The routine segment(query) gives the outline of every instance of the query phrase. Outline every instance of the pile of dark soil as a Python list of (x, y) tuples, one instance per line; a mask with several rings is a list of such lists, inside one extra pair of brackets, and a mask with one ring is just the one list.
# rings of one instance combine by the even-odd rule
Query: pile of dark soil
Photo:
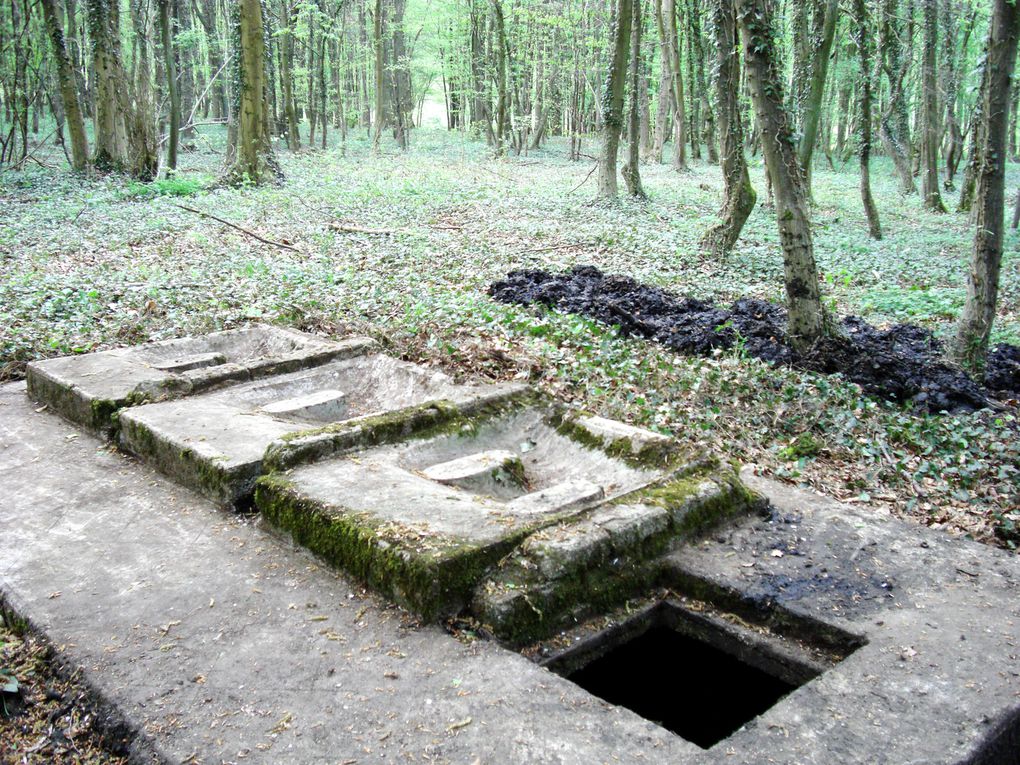
[(943, 360), (940, 342), (926, 329), (904, 323), (878, 330), (858, 316), (848, 316), (841, 321), (844, 337), (828, 340), (809, 354), (799, 354), (785, 342), (786, 314), (783, 308), (758, 299), (742, 298), (727, 309), (708, 301), (679, 296), (623, 276), (607, 276), (592, 266), (579, 266), (559, 275), (540, 270), (517, 270), (491, 285), (488, 293), (500, 302), (524, 304), (538, 303), (567, 312), (578, 313), (618, 327), (626, 335), (653, 339), (682, 354), (702, 355), (741, 344), (748, 354), (761, 360), (829, 373), (841, 373), (873, 396), (911, 404), (930, 411), (966, 411), (986, 406), (989, 397), (1020, 398), (1020, 347), (1001, 345), (991, 351), (983, 387)]

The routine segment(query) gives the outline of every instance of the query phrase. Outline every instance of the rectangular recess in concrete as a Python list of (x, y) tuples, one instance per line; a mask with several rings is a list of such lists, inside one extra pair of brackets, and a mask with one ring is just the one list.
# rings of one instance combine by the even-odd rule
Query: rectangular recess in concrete
[(113, 415), (121, 408), (142, 402), (172, 399), (202, 391), (223, 383), (250, 380), (270, 375), (292, 372), (366, 352), (376, 347), (374, 341), (364, 337), (353, 337), (334, 342), (298, 331), (265, 325), (254, 325), (192, 338), (175, 339), (108, 351), (36, 361), (28, 364), (27, 377), (29, 395), (68, 419), (97, 431), (107, 431), (113, 426)]
[(240, 506), (249, 498), (268, 445), (282, 438), (324, 426), (363, 421), (387, 412), (395, 412), (440, 399), (461, 403), (486, 392), (489, 386), (460, 386), (447, 375), (377, 353), (329, 363), (309, 370), (233, 386), (184, 399), (142, 405), (123, 411), (119, 417), (121, 445), (128, 451), (150, 460), (165, 473), (223, 504)]
[[(637, 467), (561, 433), (553, 409), (531, 408), (487, 418), (447, 423), (449, 432), (358, 452), (355, 457), (327, 459), (259, 480), (255, 503), (270, 522), (291, 532), (296, 540), (379, 589), (402, 604), (429, 617), (462, 609), (485, 572), (534, 529), (645, 487), (663, 477), (663, 471)], [(469, 479), (448, 480), (455, 474)]]
[(785, 640), (728, 615), (687, 609), (676, 601), (661, 601), (541, 662), (544, 666), (611, 704), (623, 706), (704, 749), (711, 748), (806, 683), (838, 663), (859, 646), (850, 635), (838, 653), (813, 651), (798, 642)]

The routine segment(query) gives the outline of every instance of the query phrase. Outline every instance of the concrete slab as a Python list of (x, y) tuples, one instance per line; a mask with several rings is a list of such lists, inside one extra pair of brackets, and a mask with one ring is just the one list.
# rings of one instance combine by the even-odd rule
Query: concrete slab
[(354, 337), (335, 342), (293, 330), (265, 325), (254, 325), (198, 337), (177, 339), (95, 353), (30, 362), (26, 371), (30, 395), (67, 419), (98, 431), (107, 431), (113, 426), (112, 417), (117, 410), (133, 404), (170, 399), (202, 391), (223, 383), (249, 380), (264, 376), (291, 372), (367, 352), (377, 345), (370, 338)]
[(133, 762), (274, 765), (357, 763), (575, 763), (680, 761), (697, 749), (625, 710), (613, 709), (519, 655), (482, 640), (464, 645), (436, 626), (422, 626), (397, 609), (380, 602), (300, 548), (293, 547), (252, 519), (233, 516), (53, 415), (34, 412), (21, 384), (0, 386), (0, 470), (8, 490), (0, 520), (0, 596), (52, 641), (58, 661), (79, 672), (106, 703), (106, 710), (136, 734)]
[[(269, 521), (291, 532), (295, 539), (407, 607), (430, 618), (462, 609), (488, 568), (504, 556), (531, 530), (647, 485), (665, 475), (661, 470), (641, 469), (578, 442), (558, 431), (556, 410), (533, 408), (488, 418), (449, 423), (446, 433), (367, 450), (345, 458), (323, 460), (260, 479), (255, 502)], [(497, 469), (514, 461), (520, 472), (502, 482), (451, 485), (450, 476), (474, 475), (490, 458)]]
[(223, 388), (218, 391), (182, 399), (132, 407), (119, 415), (119, 443), (128, 451), (152, 461), (163, 472), (225, 505), (243, 505), (252, 492), (255, 479), (262, 471), (262, 458), (268, 446), (278, 439), (338, 423), (355, 423), (438, 400), (448, 400), (455, 405), (491, 391), (485, 386), (459, 386), (445, 374), (377, 354), (367, 354), (325, 364), (313, 369)]
[[(856, 634), (864, 644), (728, 738), (705, 751), (620, 708), (612, 707), (514, 653), (482, 640), (464, 646), (436, 627), (418, 625), (398, 610), (364, 596), (359, 587), (250, 520), (232, 516), (48, 413), (34, 413), (21, 384), (0, 386), (0, 469), (8, 489), (0, 523), (0, 595), (53, 641), (57, 659), (78, 670), (115, 716), (135, 733), (134, 762), (223, 763), (450, 762), (607, 763), (611, 762), (734, 763), (1012, 765), (1020, 753), (1020, 561), (1017, 556), (893, 521), (749, 476), (746, 482), (771, 497), (777, 510), (766, 519), (750, 517), (666, 558), (663, 570), (676, 598), (718, 610), (781, 643), (794, 634)], [(661, 523), (661, 518), (623, 516), (605, 524)]]

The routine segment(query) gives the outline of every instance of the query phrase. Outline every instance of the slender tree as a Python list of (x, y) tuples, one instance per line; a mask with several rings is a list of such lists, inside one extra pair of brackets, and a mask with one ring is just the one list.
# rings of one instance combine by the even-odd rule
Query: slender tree
[(946, 212), (939, 188), (938, 167), (938, 149), (940, 141), (938, 96), (936, 77), (937, 11), (937, 0), (924, 0), (923, 17), (922, 90), (922, 105), (921, 109), (922, 123), (921, 158), (922, 192), (924, 208), (936, 212)]
[(756, 193), (750, 182), (744, 151), (744, 135), (739, 94), (741, 77), (739, 53), (733, 0), (713, 0), (711, 8), (711, 20), (716, 42), (716, 68), (715, 87), (719, 134), (719, 149), (724, 181), (724, 198), (720, 222), (707, 231), (701, 243), (709, 253), (719, 256), (729, 254), (738, 239), (747, 218), (754, 208)]
[(906, 88), (911, 59), (905, 52), (910, 49), (906, 42), (906, 32), (900, 13), (899, 0), (883, 0), (880, 39), (881, 58), (889, 89), (885, 110), (881, 116), (880, 133), (887, 154), (892, 157), (903, 194), (915, 193), (916, 189), (911, 166), (910, 139)]
[(628, 160), (621, 170), (629, 193), (632, 197), (645, 198), (645, 193), (642, 187), (639, 168), (641, 144), (640, 125), (640, 81), (642, 66), (641, 49), (642, 13), (641, 4), (643, 0), (631, 0), (632, 12), (630, 47), (628, 128)]
[(860, 168), (860, 188), (863, 205), (868, 222), (870, 236), (877, 240), (882, 238), (881, 226), (877, 209), (872, 194), (870, 180), (870, 159), (872, 136), (872, 83), (875, 74), (872, 70), (871, 30), (867, 4), (867, 0), (854, 0), (853, 36), (858, 50), (861, 77), (858, 83), (859, 115), (860, 121), (858, 143), (858, 152)]
[(82, 111), (78, 96), (78, 91), (73, 68), (65, 44), (65, 40), (57, 9), (57, 0), (41, 0), (46, 27), (50, 39), (57, 72), (60, 94), (71, 143), (71, 160), (72, 168), (77, 171), (84, 171), (89, 165), (88, 144)]
[(617, 158), (620, 135), (623, 125), (624, 97), (633, 12), (632, 3), (641, 0), (615, 0), (608, 65), (602, 96), (602, 147), (598, 167), (598, 198), (615, 198), (618, 192), (617, 175)]
[(966, 300), (951, 348), (952, 358), (976, 372), (983, 369), (995, 315), (1003, 246), (1005, 169), (1010, 90), (1015, 67), (1020, 26), (1020, 12), (1014, 0), (994, 0), (987, 49), (988, 86), (981, 95), (984, 99), (983, 112), (986, 123), (983, 135), (976, 201), (977, 219), (973, 251), (967, 278)]
[(736, 14), (741, 36), (749, 88), (761, 136), (761, 143), (774, 196), (779, 233), (783, 251), (789, 340), (798, 351), (807, 352), (823, 337), (827, 324), (822, 302), (807, 206), (807, 195), (784, 100), (780, 71), (777, 62), (776, 41), (770, 4), (761, 0), (736, 0)]
[(825, 87), (839, 12), (838, 0), (826, 0), (823, 12), (821, 8), (816, 9), (816, 16), (821, 16), (821, 32), (811, 62), (809, 83), (807, 87), (807, 95), (802, 114), (802, 136), (799, 147), (798, 157), (804, 172), (806, 186), (810, 195), (812, 159), (822, 115)]
[(170, 172), (176, 170), (181, 122), (181, 101), (174, 42), (174, 21), (171, 11), (171, 0), (158, 0), (159, 19), (167, 93), (170, 107), (170, 117), (167, 138), (166, 166)]

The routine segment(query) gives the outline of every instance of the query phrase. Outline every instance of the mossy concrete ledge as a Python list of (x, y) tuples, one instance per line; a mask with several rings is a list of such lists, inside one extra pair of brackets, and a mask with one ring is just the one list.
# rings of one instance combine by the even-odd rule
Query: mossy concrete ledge
[[(490, 395), (488, 386), (458, 386), (446, 375), (379, 354), (365, 354), (316, 367), (232, 386), (196, 396), (132, 407), (119, 414), (119, 444), (126, 450), (152, 461), (162, 472), (222, 504), (245, 508), (250, 502), (256, 476), (270, 471), (263, 466), (267, 448), (293, 435), (323, 428), (341, 441), (380, 440), (410, 437), (417, 429), (430, 427), (462, 413), (457, 407), (475, 397)], [(318, 405), (306, 406), (310, 396), (327, 397)]]
[(293, 540), (428, 621), (460, 612), (470, 600), (475, 584), (531, 529), (522, 529), (517, 533), (476, 544), (448, 535), (432, 533), (423, 528), (389, 521), (311, 498), (281, 474), (260, 477), (256, 483), (255, 501), (264, 518), (274, 526), (290, 534)]
[(459, 397), (432, 401), (377, 414), (287, 434), (269, 444), (262, 460), (266, 472), (280, 471), (326, 458), (410, 438), (422, 439), (472, 429), (479, 422), (496, 417), (515, 408), (546, 401), (545, 397), (523, 384), (495, 384), (478, 389)]
[(174, 399), (209, 390), (217, 386), (292, 372), (367, 353), (378, 347), (376, 341), (366, 337), (352, 337), (333, 341), (285, 328), (266, 325), (253, 325), (197, 337), (175, 339), (92, 353), (40, 360), (27, 365), (28, 395), (63, 417), (96, 433), (110, 437), (116, 434), (118, 410), (140, 404)]
[(473, 614), (507, 644), (518, 646), (540, 640), (590, 617), (614, 609), (632, 598), (642, 596), (659, 583), (663, 556), (683, 543), (692, 541), (726, 521), (764, 510), (768, 503), (744, 486), (733, 469), (718, 466), (689, 473), (679, 473), (653, 486), (633, 492), (582, 517), (568, 520), (536, 532), (502, 562), (495, 573), (479, 585), (472, 603)]

